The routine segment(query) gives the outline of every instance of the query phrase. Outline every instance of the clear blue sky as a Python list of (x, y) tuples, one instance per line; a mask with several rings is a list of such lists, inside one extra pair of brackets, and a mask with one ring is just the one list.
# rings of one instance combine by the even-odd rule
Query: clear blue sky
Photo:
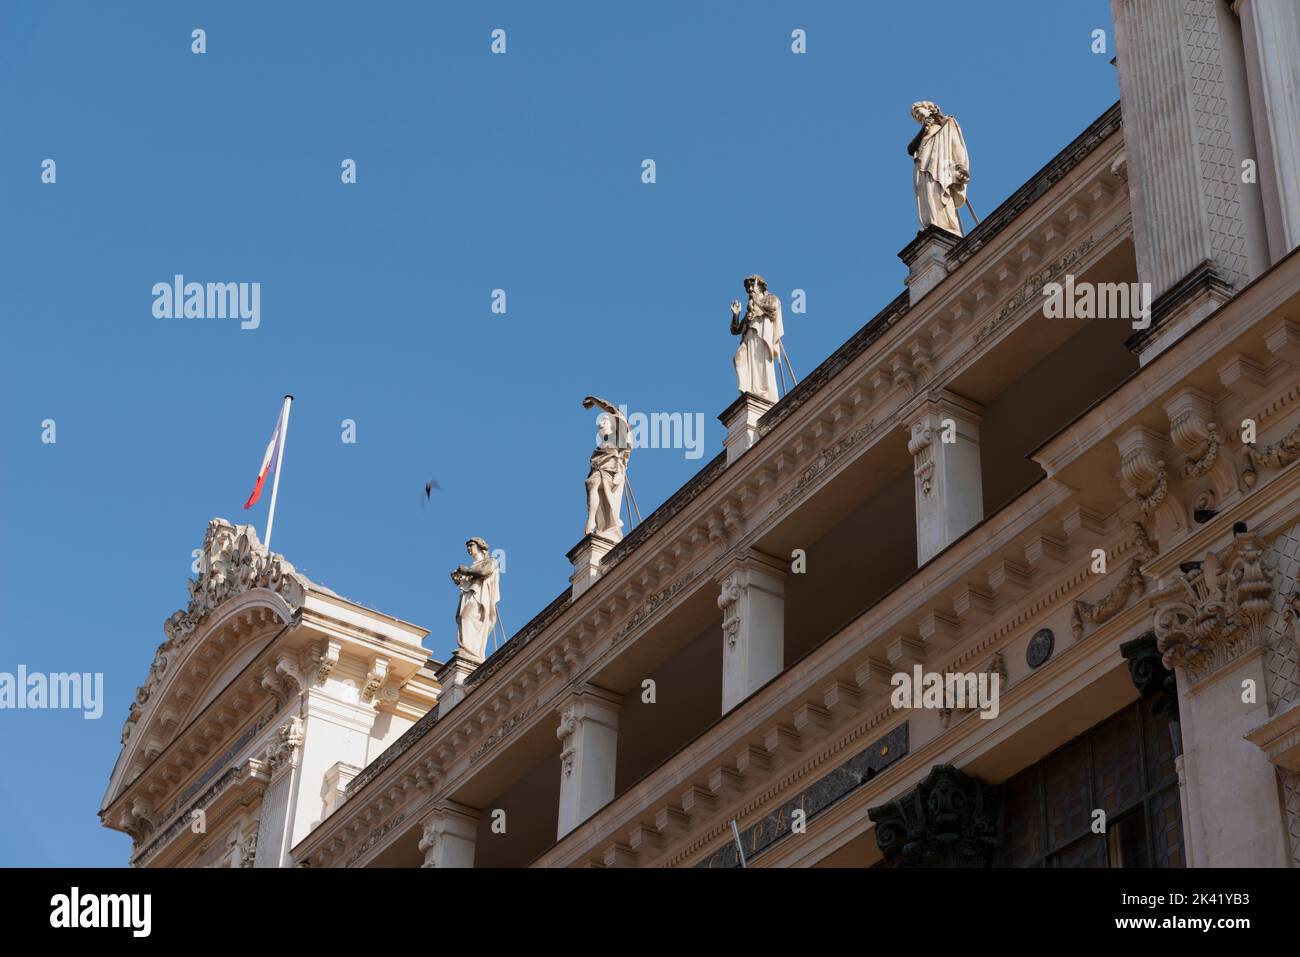
[[(184, 604), (191, 556), (212, 516), (265, 525), (266, 504), (242, 511), (284, 392), (295, 393), (273, 544), (310, 577), (357, 601), (430, 628), (429, 652), (443, 659), (454, 645), (452, 569), (471, 534), (508, 553), (501, 612), (512, 634), (566, 586), (566, 552), (581, 536), (593, 417), (579, 403), (590, 392), (643, 411), (703, 413), (708, 428), (704, 458), (688, 461), (681, 450), (640, 450), (631, 461), (634, 490), (647, 514), (721, 449), (717, 414), (735, 398), (728, 306), (746, 274), (760, 271), (787, 303), (786, 343), (804, 375), (903, 289), (898, 252), (917, 231), (909, 161), (910, 102), (930, 98), (961, 120), (971, 154), (971, 202), (985, 215), (1119, 97), (1111, 55), (1090, 52), (1092, 29), (1111, 30), (1108, 0), (892, 3), (828, 2), (487, 3), (9, 2), (0, 7), (0, 363), (0, 670), (104, 672), (106, 711), (98, 722), (68, 712), (0, 711), (0, 864), (123, 865), (130, 843), (96, 820), (133, 690), (145, 677), (167, 616)], [(198, 281), (261, 282), (261, 328), (242, 331), (234, 321), (155, 319), (150, 287), (179, 273)], [(807, 290), (807, 314), (788, 313), (792, 288)], [(491, 55), (489, 33), (507, 30), (507, 54)], [(357, 185), (339, 182), (344, 158), (357, 160)], [(193, 28), (207, 30), (207, 54), (190, 53)], [(807, 30), (807, 54), (790, 52), (792, 29)], [(40, 183), (43, 159), (57, 160), (57, 184)], [(507, 315), (489, 311), (494, 288), (507, 291)], [(341, 420), (356, 420), (357, 444), (341, 442)], [(640, 182), (644, 158), (656, 160), (657, 184)], [(53, 418), (58, 443), (41, 444), (42, 420)], [(422, 508), (422, 484), (432, 477), (442, 486)]]

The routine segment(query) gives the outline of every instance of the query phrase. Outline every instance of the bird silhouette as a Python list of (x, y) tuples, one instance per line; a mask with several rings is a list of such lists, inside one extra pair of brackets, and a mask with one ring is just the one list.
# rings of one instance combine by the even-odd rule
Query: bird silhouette
[(430, 479), (424, 483), (424, 489), (423, 491), (422, 506), (430, 499), (432, 490), (440, 490), (440, 483), (435, 479)]

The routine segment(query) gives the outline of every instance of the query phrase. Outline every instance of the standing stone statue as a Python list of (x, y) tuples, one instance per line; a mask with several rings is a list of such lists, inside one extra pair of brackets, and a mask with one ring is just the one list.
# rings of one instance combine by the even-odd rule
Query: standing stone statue
[(743, 317), (741, 317), (739, 300), (731, 303), (731, 333), (742, 337), (734, 359), (738, 388), (741, 393), (750, 393), (773, 402), (779, 399), (776, 384), (774, 361), (778, 361), (783, 333), (781, 300), (774, 294), (768, 293), (766, 281), (760, 275), (751, 275), (744, 280), (744, 286), (748, 294), (748, 303)]
[(616, 406), (595, 396), (588, 396), (582, 401), (585, 408), (599, 406), (603, 411), (597, 422), (597, 445), (590, 457), (589, 474), (585, 483), (587, 494), (587, 515), (584, 534), (595, 534), (615, 542), (620, 541), (623, 536), (621, 514), (622, 501), (626, 485), (627, 467), (632, 447), (630, 428), (626, 418)]
[(914, 157), (914, 182), (919, 220), (922, 228), (933, 225), (959, 236), (964, 235), (957, 210), (966, 203), (966, 187), (970, 179), (968, 154), (961, 129), (955, 117), (944, 115), (935, 102), (921, 101), (911, 105), (911, 115), (923, 128), (909, 144), (908, 153)]
[(487, 641), (497, 621), (497, 606), (500, 596), (498, 563), (490, 556), (487, 542), (479, 536), (466, 541), (467, 551), (472, 561), (469, 565), (461, 565), (451, 573), (452, 580), (461, 591), (456, 617), (458, 628), (457, 640), (459, 650), (478, 661), (484, 660)]

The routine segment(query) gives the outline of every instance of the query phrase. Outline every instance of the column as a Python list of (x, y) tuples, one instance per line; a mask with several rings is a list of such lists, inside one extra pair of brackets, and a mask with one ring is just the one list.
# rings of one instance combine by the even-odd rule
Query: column
[(908, 447), (914, 458), (914, 465), (918, 566), (924, 564), (983, 519), (983, 507), (979, 441), (979, 428), (982, 421), (982, 407), (953, 393), (943, 392), (926, 404), (912, 427)]
[(1230, 14), (1214, 0), (1112, 0), (1128, 171), (1139, 279), (1151, 285), (1153, 324), (1136, 342), (1143, 364), (1199, 322), (1246, 284), (1252, 273), (1247, 253), (1254, 241), (1248, 219), (1259, 206), (1254, 187), (1242, 186), (1240, 161), (1254, 154), (1254, 142), (1238, 64), (1241, 58), (1229, 28)]
[(474, 864), (475, 847), (479, 818), (478, 810), (450, 800), (444, 799), (423, 824), (421, 837), (418, 847), (424, 854), (423, 868), (472, 868)]
[(1240, 17), (1249, 94), (1259, 165), (1259, 186), (1263, 203), (1270, 259), (1274, 263), (1300, 244), (1300, 116), (1300, 10), (1294, 0), (1235, 0), (1233, 7)]
[(1188, 817), (1183, 820), (1188, 840), (1188, 865), (1193, 867), (1288, 866), (1288, 842), (1276, 771), (1268, 756), (1250, 737), (1269, 721), (1270, 704), (1278, 704), (1269, 677), (1270, 638), (1281, 617), (1273, 609), (1277, 577), (1268, 543), (1238, 522), (1229, 546), (1205, 552), (1199, 561), (1181, 562), (1171, 581), (1149, 599), (1153, 607), (1156, 642), (1165, 667), (1175, 670), (1183, 753), (1182, 778), (1186, 779)]
[(569, 697), (558, 709), (560, 723), (557, 733), (561, 749), (561, 772), (557, 840), (562, 838), (614, 798), (617, 745), (618, 718), (622, 699), (620, 695), (589, 684), (582, 684), (575, 688)]
[(722, 714), (728, 712), (781, 672), (784, 666), (784, 582), (788, 567), (784, 562), (751, 550), (735, 558), (725, 569), (719, 580), (720, 590), (718, 604), (723, 613)]

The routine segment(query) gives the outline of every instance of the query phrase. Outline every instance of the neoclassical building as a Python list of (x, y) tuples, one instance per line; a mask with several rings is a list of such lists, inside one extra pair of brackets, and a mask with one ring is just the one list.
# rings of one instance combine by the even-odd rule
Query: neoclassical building
[[(430, 661), (422, 628), (344, 600), (266, 551), (251, 528), (213, 520), (186, 608), (175, 613), (130, 715), (100, 817), (133, 838), (133, 866), (736, 867), (834, 866), (1300, 866), (1300, 231), (1300, 12), (1291, 0), (1112, 0), (1121, 98), (965, 237), (930, 225), (902, 250), (907, 288), (779, 401), (743, 393), (723, 413), (725, 448), (620, 542), (589, 534), (568, 552), (575, 570), (567, 588), (486, 660)], [(997, 691), (990, 701), (896, 694), (912, 678), (968, 676)]]

